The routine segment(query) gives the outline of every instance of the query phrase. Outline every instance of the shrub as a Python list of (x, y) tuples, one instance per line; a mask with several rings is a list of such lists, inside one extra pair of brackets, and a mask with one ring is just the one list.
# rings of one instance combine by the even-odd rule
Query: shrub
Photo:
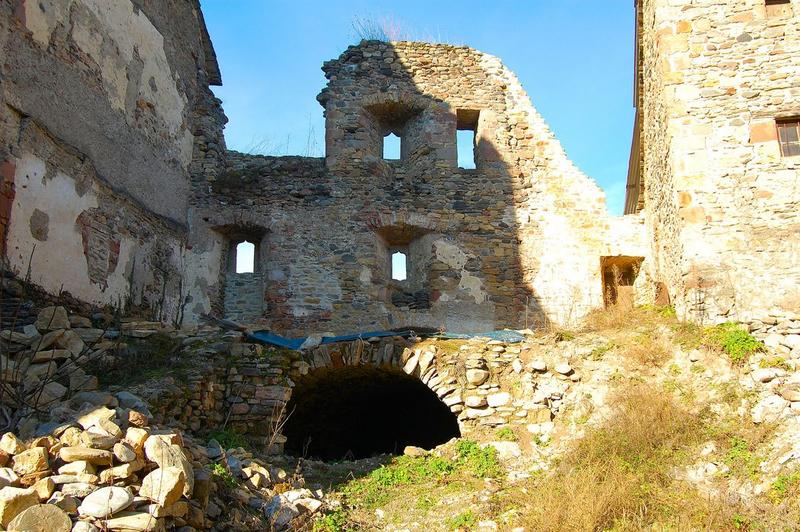
[(751, 445), (747, 440), (740, 436), (732, 436), (729, 441), (730, 446), (723, 460), (726, 465), (730, 468), (730, 474), (738, 476), (745, 476), (753, 479), (757, 474), (761, 460), (751, 452)]
[(212, 464), (211, 471), (212, 475), (222, 482), (225, 487), (232, 489), (236, 488), (239, 484), (237, 480), (227, 468), (223, 464), (219, 463)]
[(503, 427), (497, 431), (496, 436), (498, 440), (505, 441), (517, 441), (517, 438), (513, 430), (509, 427)]
[(753, 354), (764, 349), (764, 345), (737, 324), (728, 322), (709, 328), (705, 331), (703, 344), (710, 348), (718, 350), (727, 354), (733, 363), (741, 365)]
[(497, 453), (495, 447), (487, 446), (482, 448), (475, 442), (471, 440), (461, 440), (456, 443), (457, 462), (468, 469), (474, 475), (479, 478), (495, 477), (499, 476), (501, 472), (501, 468), (497, 458)]
[(466, 511), (454, 517), (450, 518), (446, 521), (446, 526), (452, 530), (471, 529), (475, 527), (477, 523), (477, 518), (472, 511)]
[(246, 438), (242, 435), (231, 429), (224, 428), (226, 429), (220, 429), (209, 433), (208, 439), (213, 439), (217, 441), (223, 449), (228, 450), (228, 449), (241, 447), (242, 448), (249, 449), (249, 444)]
[(771, 484), (770, 497), (774, 502), (779, 502), (786, 498), (791, 493), (795, 492), (800, 484), (800, 471), (789, 474), (781, 475)]
[(347, 530), (347, 517), (343, 510), (339, 509), (332, 513), (327, 514), (317, 518), (314, 522), (312, 528), (313, 532), (341, 532)]

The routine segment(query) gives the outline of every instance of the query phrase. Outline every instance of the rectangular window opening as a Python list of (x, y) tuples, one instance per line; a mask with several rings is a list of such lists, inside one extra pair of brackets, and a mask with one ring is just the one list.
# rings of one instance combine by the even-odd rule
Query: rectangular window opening
[(766, 14), (768, 18), (781, 18), (791, 16), (792, 12), (792, 9), (790, 0), (765, 0)]
[(401, 150), (402, 138), (393, 133), (390, 133), (383, 138), (383, 160), (401, 160)]
[(391, 279), (399, 281), (405, 281), (407, 278), (407, 253), (397, 250), (391, 253)]
[(776, 121), (779, 142), (782, 156), (789, 157), (800, 156), (800, 116), (787, 119), (780, 119)]
[(252, 242), (244, 241), (237, 244), (236, 247), (235, 273), (254, 273), (255, 269), (255, 246)]
[(476, 158), (476, 146), (478, 121), (480, 112), (476, 110), (469, 110), (459, 109), (457, 112), (457, 120), (456, 143), (458, 167), (464, 169), (477, 169)]

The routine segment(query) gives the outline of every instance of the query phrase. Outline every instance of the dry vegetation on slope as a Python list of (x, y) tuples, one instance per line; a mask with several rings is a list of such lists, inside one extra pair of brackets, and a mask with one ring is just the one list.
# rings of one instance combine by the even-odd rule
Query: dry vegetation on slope
[[(315, 530), (378, 529), (489, 530), (793, 530), (800, 524), (800, 476), (795, 465), (800, 435), (796, 416), (780, 419), (755, 419), (751, 411), (765, 391), (752, 370), (775, 362), (748, 333), (730, 324), (704, 328), (677, 322), (671, 309), (640, 308), (628, 311), (617, 309), (594, 313), (584, 331), (557, 333), (563, 344), (595, 345), (583, 361), (583, 380), (566, 400), (565, 416), (557, 418), (552, 441), (541, 442), (517, 431), (488, 432), (475, 437), (486, 446), (487, 460), (500, 459), (487, 475), (459, 465), (458, 442), (449, 444), (428, 455), (395, 459), (364, 477), (334, 484), (334, 495), (342, 501), (341, 508), (316, 521)], [(516, 459), (493, 450), (526, 438), (531, 441), (519, 442), (524, 454)]]

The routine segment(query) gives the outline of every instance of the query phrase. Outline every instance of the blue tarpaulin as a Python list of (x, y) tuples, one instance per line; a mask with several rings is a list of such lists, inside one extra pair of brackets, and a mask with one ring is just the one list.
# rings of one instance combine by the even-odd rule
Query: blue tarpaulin
[[(525, 338), (521, 333), (511, 330), (503, 330), (471, 334), (446, 333), (416, 333), (411, 329), (393, 330), (374, 331), (337, 336), (323, 337), (320, 343), (323, 345), (360, 339), (365, 340), (376, 337), (387, 337), (398, 336), (409, 337), (413, 335), (429, 338), (454, 339), (468, 339), (478, 337), (483, 337), (508, 343), (519, 343)], [(247, 332), (248, 338), (256, 342), (273, 345), (297, 351), (306, 341), (308, 337), (294, 338), (286, 338), (267, 331)]]

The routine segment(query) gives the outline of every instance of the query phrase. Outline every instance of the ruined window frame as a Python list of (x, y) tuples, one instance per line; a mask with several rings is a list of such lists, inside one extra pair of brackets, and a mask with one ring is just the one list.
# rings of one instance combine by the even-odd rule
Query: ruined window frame
[[(456, 155), (456, 166), (461, 170), (473, 171), (479, 169), (478, 149), (478, 132), (481, 109), (474, 109), (460, 108), (456, 110), (456, 129), (454, 133), (454, 140)], [(459, 160), (459, 151), (458, 131), (472, 131), (472, 167), (462, 167)]]
[[(384, 161), (391, 162), (395, 162), (402, 161), (404, 152), (403, 146), (404, 140), (403, 135), (398, 134), (394, 131), (389, 131), (383, 136), (381, 148), (382, 151), (381, 156)], [(387, 139), (392, 136), (398, 139), (398, 155), (395, 159), (394, 157), (390, 158), (386, 156)]]
[[(779, 144), (782, 157), (796, 157), (800, 156), (800, 117), (794, 117), (780, 118), (776, 120), (776, 129), (777, 139)], [(789, 136), (792, 131), (794, 132), (794, 140)]]
[[(389, 266), (389, 278), (390, 282), (402, 285), (406, 285), (410, 284), (410, 259), (409, 246), (388, 246)], [(394, 269), (393, 256), (398, 253), (402, 254), (405, 258), (405, 272), (406, 274), (405, 279), (394, 279)]]

